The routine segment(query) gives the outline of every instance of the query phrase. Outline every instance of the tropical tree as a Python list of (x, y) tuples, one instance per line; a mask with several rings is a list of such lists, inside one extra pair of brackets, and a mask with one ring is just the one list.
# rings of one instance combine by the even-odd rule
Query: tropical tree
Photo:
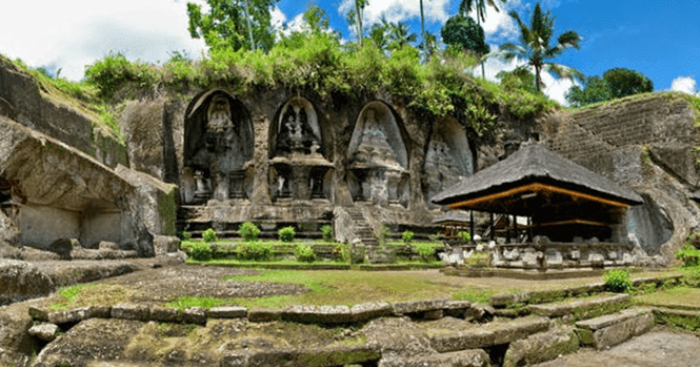
[(189, 20), (188, 30), (193, 38), (203, 38), (206, 44), (213, 49), (230, 47), (236, 50), (243, 48), (270, 50), (274, 43), (274, 33), (270, 32), (271, 22), (270, 8), (280, 0), (205, 0), (209, 7), (207, 12), (202, 12), (202, 6), (191, 2), (186, 3)]
[(572, 86), (566, 94), (565, 98), (571, 106), (579, 107), (612, 99), (610, 88), (606, 80), (598, 76), (594, 76), (585, 78), (583, 88), (577, 85)]
[(426, 31), (424, 34), (424, 39), (422, 43), (418, 46), (421, 51), (426, 55), (426, 59), (428, 59), (435, 54), (436, 50), (437, 50), (438, 46), (437, 36), (434, 34)]
[(511, 71), (501, 71), (496, 76), (500, 81), (501, 86), (506, 90), (524, 90), (533, 93), (537, 93), (534, 73), (529, 70), (529, 67), (524, 66), (520, 66)]
[(398, 23), (391, 23), (388, 35), (390, 49), (394, 50), (399, 49), (403, 49), (404, 47), (409, 45), (417, 40), (417, 34), (409, 32), (409, 25), (403, 22), (399, 21)]
[(654, 89), (653, 82), (642, 74), (634, 70), (623, 68), (614, 68), (605, 72), (603, 76), (609, 87), (612, 98), (620, 98), (630, 95), (648, 92), (652, 92)]
[(383, 51), (387, 51), (389, 47), (388, 33), (391, 27), (390, 23), (386, 19), (383, 14), (379, 23), (374, 23), (370, 29), (369, 37), (378, 49)]
[(441, 30), (442, 41), (448, 46), (452, 45), (458, 47), (459, 49), (471, 51), (478, 55), (483, 55), (489, 53), (490, 47), (485, 42), (485, 38), (483, 28), (474, 21), (471, 17), (462, 14), (458, 14), (449, 18)]
[(518, 24), (520, 33), (519, 39), (521, 44), (507, 43), (500, 46), (500, 56), (507, 61), (517, 58), (528, 60), (528, 65), (534, 69), (537, 91), (541, 92), (543, 85), (541, 75), (543, 71), (551, 72), (560, 78), (583, 78), (582, 73), (575, 69), (559, 64), (547, 61), (555, 58), (571, 47), (579, 49), (581, 38), (575, 31), (569, 30), (559, 35), (556, 40), (556, 44), (550, 45), (553, 39), (555, 18), (550, 11), (543, 12), (539, 2), (535, 4), (529, 27), (523, 23), (518, 14), (514, 10), (508, 13)]
[(422, 47), (418, 47), (422, 50), (427, 51), (428, 47), (425, 28), (424, 23), (424, 13), (423, 0), (420, 0), (420, 11), (421, 31)]
[(355, 26), (357, 34), (359, 47), (362, 47), (364, 34), (363, 23), (364, 8), (369, 4), (369, 0), (354, 0), (354, 8), (350, 10), (347, 16), (347, 21), (351, 26)]
[[(476, 14), (477, 24), (480, 28), (483, 20), (485, 23), (486, 7), (487, 5), (492, 7), (496, 12), (500, 12), (496, 2), (506, 3), (508, 0), (461, 0), (459, 7), (460, 12), (466, 17), (472, 10), (476, 10)], [(483, 56), (486, 54), (477, 54), (481, 57), (479, 61), (481, 65), (482, 73), (482, 78), (485, 79), (485, 72)]]

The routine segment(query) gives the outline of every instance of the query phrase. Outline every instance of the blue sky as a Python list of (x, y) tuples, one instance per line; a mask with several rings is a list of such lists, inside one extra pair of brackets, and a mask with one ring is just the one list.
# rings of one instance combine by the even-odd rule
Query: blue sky
[[(186, 0), (180, 0), (40, 0), (6, 1), (0, 14), (0, 53), (12, 58), (20, 58), (32, 67), (44, 66), (54, 70), (61, 69), (61, 75), (74, 80), (82, 79), (84, 67), (107, 54), (110, 50), (123, 52), (130, 58), (153, 62), (167, 61), (169, 51), (184, 49), (197, 58), (207, 51), (202, 41), (191, 39), (187, 32)], [(629, 68), (641, 72), (653, 81), (656, 91), (673, 89), (698, 94), (697, 80), (700, 76), (700, 1), (687, 0), (667, 1), (635, 0), (543, 0), (542, 5), (556, 16), (555, 30), (557, 34), (569, 29), (577, 31), (584, 39), (580, 50), (569, 50), (555, 61), (578, 69), (587, 75), (599, 75), (613, 67)], [(506, 12), (516, 10), (526, 22), (535, 2), (524, 0), (509, 0), (498, 13), (489, 9), (484, 27), (493, 50), (505, 41), (517, 41), (517, 28)], [(402, 21), (409, 23), (413, 32), (420, 33), (419, 0), (370, 0), (365, 13), (366, 29), (384, 14), (391, 22)], [(424, 0), (427, 30), (437, 34), (446, 20), (457, 12), (459, 0)], [(356, 37), (348, 28), (345, 15), (352, 5), (354, 0), (318, 0), (317, 4), (325, 9), (331, 20), (331, 26), (342, 33), (344, 39), (351, 40)], [(300, 16), (307, 6), (307, 1), (281, 0), (272, 12), (277, 25), (286, 24), (293, 29), (300, 26)], [(546, 77), (547, 94), (560, 102), (571, 83)], [(494, 59), (486, 63), (487, 77), (493, 80), (499, 71), (514, 68), (519, 62), (504, 63)]]

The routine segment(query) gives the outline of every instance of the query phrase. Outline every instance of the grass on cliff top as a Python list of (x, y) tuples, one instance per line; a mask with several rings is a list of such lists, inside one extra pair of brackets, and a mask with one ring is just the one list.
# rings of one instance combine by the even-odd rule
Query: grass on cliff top
[(379, 301), (394, 302), (435, 298), (467, 299), (474, 302), (488, 303), (495, 290), (486, 290), (473, 287), (461, 287), (446, 283), (441, 283), (427, 278), (420, 273), (396, 272), (332, 271), (301, 271), (265, 270), (258, 275), (252, 276), (237, 276), (224, 278), (229, 281), (249, 281), (281, 283), (302, 285), (308, 288), (309, 292), (293, 296), (279, 296), (256, 298), (238, 298), (234, 299), (237, 304), (246, 307), (282, 308), (296, 304), (323, 305), (346, 305), (350, 306), (361, 303)]

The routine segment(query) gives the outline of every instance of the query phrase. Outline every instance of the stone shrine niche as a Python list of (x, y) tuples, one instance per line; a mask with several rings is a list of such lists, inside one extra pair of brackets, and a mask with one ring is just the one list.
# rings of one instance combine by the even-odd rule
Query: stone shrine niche
[(474, 174), (474, 160), (472, 151), (464, 129), (454, 118), (445, 117), (435, 122), (429, 144), (426, 149), (423, 186), (427, 201), (440, 192), (459, 182), (461, 176), (468, 176)]
[(186, 112), (184, 158), (184, 167), (181, 179), (183, 202), (190, 205), (202, 205), (212, 200), (221, 201), (247, 199), (252, 191), (254, 138), (250, 115), (243, 105), (224, 91), (215, 90), (206, 93), (193, 102)]
[(353, 133), (348, 151), (348, 161), (350, 165), (348, 176), (348, 186), (355, 202), (368, 202), (384, 206), (393, 204), (408, 205), (409, 195), (409, 189), (407, 153), (399, 127), (392, 111), (383, 102), (370, 102), (361, 112)]
[(300, 97), (293, 97), (279, 111), (276, 118), (276, 123), (271, 126), (270, 137), (270, 194), (273, 201), (280, 202), (295, 200), (330, 200), (329, 189), (330, 180), (326, 178), (334, 165), (325, 158), (326, 151), (315, 109), (309, 101)]

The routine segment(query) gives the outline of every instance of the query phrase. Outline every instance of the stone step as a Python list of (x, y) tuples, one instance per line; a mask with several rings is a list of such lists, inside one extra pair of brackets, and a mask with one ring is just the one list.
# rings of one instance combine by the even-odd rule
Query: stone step
[(550, 319), (546, 317), (527, 317), (524, 318), (506, 321), (495, 321), (487, 324), (475, 326), (474, 328), (456, 331), (452, 330), (447, 332), (442, 331), (428, 336), (432, 346), (437, 352), (443, 353), (488, 347), (496, 345), (505, 344), (528, 337), (530, 335), (548, 330), (550, 325)]
[(621, 343), (631, 338), (645, 333), (653, 327), (655, 323), (653, 314), (651, 309), (645, 308), (640, 309), (633, 309), (623, 310), (617, 313), (580, 321), (576, 323), (577, 330), (581, 343), (585, 345), (590, 345), (599, 350), (605, 349)]
[(488, 354), (482, 349), (470, 350), (446, 353), (432, 354), (410, 357), (404, 357), (396, 356), (386, 357), (379, 361), (378, 367), (481, 367), (490, 366), (490, 360)]
[(304, 366), (327, 367), (352, 364), (361, 364), (376, 363), (381, 356), (380, 352), (376, 346), (362, 345), (356, 345), (352, 346), (339, 346), (305, 350), (291, 349), (249, 350), (235, 350), (227, 353), (223, 358), (221, 364), (222, 367), (249, 367), (258, 366), (299, 367)]
[(601, 295), (573, 301), (569, 300), (560, 302), (545, 304), (538, 304), (527, 306), (530, 312), (537, 315), (551, 317), (562, 317), (566, 316), (581, 319), (589, 317), (616, 312), (629, 305), (629, 294), (610, 294), (606, 293)]

